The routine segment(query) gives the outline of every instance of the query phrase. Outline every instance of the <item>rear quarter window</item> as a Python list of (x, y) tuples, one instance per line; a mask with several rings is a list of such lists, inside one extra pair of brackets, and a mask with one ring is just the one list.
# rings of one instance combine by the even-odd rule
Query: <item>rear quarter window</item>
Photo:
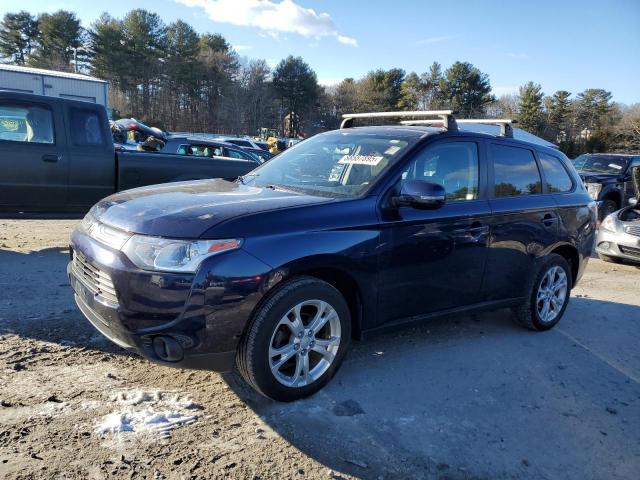
[(544, 173), (547, 192), (552, 193), (559, 193), (572, 191), (573, 186), (573, 182), (562, 161), (558, 158), (552, 155), (538, 152), (538, 156), (542, 169)]

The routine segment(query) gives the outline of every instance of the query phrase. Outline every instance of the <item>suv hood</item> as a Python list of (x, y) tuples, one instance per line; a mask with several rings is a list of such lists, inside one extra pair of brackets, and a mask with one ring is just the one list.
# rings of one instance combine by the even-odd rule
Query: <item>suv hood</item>
[(229, 219), (244, 215), (285, 208), (328, 202), (333, 199), (273, 188), (249, 186), (238, 183), (215, 179), (164, 184), (127, 190), (108, 197), (96, 204), (91, 213), (101, 222), (113, 227), (134, 233), (175, 238), (197, 238), (214, 226)]

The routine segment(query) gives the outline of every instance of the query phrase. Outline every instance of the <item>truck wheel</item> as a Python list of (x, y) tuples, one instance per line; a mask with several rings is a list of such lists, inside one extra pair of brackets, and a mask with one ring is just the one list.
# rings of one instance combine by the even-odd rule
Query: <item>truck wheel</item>
[(528, 329), (540, 331), (549, 330), (559, 322), (565, 311), (569, 301), (572, 279), (569, 264), (565, 258), (556, 254), (550, 254), (541, 259), (529, 285), (526, 300), (514, 309), (515, 321)]
[(620, 262), (621, 264), (621, 259), (614, 257), (598, 253), (598, 257), (602, 260), (606, 262), (619, 264)]
[(327, 384), (339, 367), (347, 351), (351, 334), (351, 320), (348, 306), (341, 293), (328, 283), (312, 277), (299, 277), (284, 283), (276, 289), (254, 315), (238, 349), (236, 364), (241, 375), (259, 393), (278, 401), (292, 401), (311, 395)]
[(616, 211), (619, 209), (617, 204), (614, 200), (608, 199), (607, 199), (603, 201), (602, 206), (600, 210), (600, 221), (604, 220), (607, 216)]

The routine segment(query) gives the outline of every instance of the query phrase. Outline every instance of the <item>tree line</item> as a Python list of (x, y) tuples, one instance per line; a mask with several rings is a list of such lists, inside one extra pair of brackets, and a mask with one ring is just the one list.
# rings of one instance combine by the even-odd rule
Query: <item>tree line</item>
[(271, 69), (265, 60), (242, 58), (219, 33), (197, 33), (188, 23), (178, 20), (167, 25), (156, 13), (136, 8), (119, 19), (105, 13), (85, 29), (75, 14), (64, 10), (34, 16), (28, 12), (6, 13), (0, 25), (0, 58), (6, 63), (90, 74), (109, 81), (111, 106), (116, 116), (131, 117), (173, 131), (256, 134), (261, 127), (277, 129), (285, 136), (307, 135), (338, 127), (341, 113), (352, 112), (436, 109), (454, 109), (461, 118), (515, 118), (519, 127), (556, 143), (571, 157), (586, 151), (640, 151), (640, 103), (629, 106), (613, 102), (611, 92), (596, 88), (574, 93), (562, 90), (547, 95), (536, 82), (526, 82), (517, 93), (495, 97), (488, 75), (469, 62), (456, 62), (446, 68), (434, 61), (422, 74), (397, 68), (372, 70), (360, 79), (348, 78), (332, 87), (319, 85), (316, 73), (301, 57), (288, 56)]

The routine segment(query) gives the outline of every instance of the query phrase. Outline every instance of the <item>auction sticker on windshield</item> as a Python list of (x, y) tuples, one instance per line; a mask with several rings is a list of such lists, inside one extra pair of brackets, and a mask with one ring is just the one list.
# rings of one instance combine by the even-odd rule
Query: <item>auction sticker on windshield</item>
[(353, 164), (368, 165), (373, 166), (378, 165), (383, 158), (383, 156), (363, 155), (345, 155), (337, 162), (340, 164)]

